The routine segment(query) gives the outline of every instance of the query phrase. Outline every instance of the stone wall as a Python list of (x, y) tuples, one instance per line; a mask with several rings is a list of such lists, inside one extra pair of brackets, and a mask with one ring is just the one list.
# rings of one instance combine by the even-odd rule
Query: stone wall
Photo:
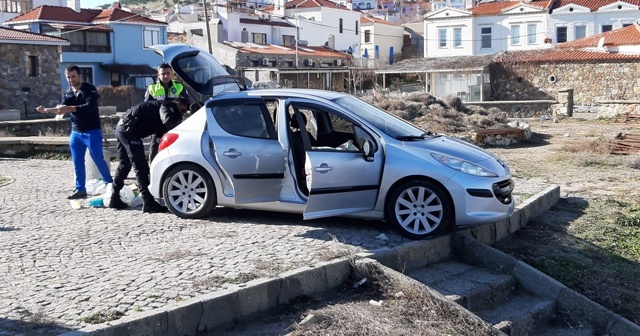
[(475, 106), (479, 106), (487, 110), (491, 108), (496, 108), (507, 113), (510, 118), (526, 118), (544, 115), (552, 115), (552, 107), (558, 102), (554, 100), (540, 100), (536, 101), (496, 101), (474, 102), (466, 102), (465, 107)]
[[(60, 52), (58, 46), (3, 43), (0, 49), (0, 75), (2, 79), (0, 83), (0, 110), (21, 110), (21, 119), (41, 117), (34, 109), (39, 105), (54, 106), (60, 102), (61, 94), (61, 87), (59, 67)], [(37, 76), (29, 76), (29, 56), (37, 56)], [(25, 100), (27, 111), (25, 116)], [(24, 90), (29, 90), (25, 95)]]
[(524, 100), (557, 99), (557, 92), (564, 88), (570, 88), (574, 90), (573, 95), (575, 105), (588, 104), (594, 102), (616, 100), (624, 101), (631, 100), (635, 101), (640, 100), (640, 61), (636, 60), (604, 63), (586, 62), (540, 63), (525, 63), (503, 64), (495, 63), (490, 66), (492, 80), (493, 100)]
[[(11, 136), (17, 136), (21, 137), (30, 136), (68, 136), (70, 133), (70, 121), (65, 119), (61, 120), (55, 120), (52, 118), (47, 119), (37, 120), (4, 121), (0, 122), (0, 134)], [(104, 116), (101, 116), (102, 127), (105, 132), (111, 133), (115, 127), (120, 117), (116, 115), (108, 115)]]

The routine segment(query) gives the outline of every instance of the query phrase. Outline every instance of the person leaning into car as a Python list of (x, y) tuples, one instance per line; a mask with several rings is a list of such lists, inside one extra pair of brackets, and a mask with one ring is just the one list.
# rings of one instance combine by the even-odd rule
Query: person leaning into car
[(63, 92), (59, 106), (48, 108), (39, 105), (36, 109), (38, 113), (53, 113), (59, 116), (70, 112), (71, 130), (69, 142), (75, 176), (75, 191), (66, 198), (70, 199), (87, 198), (86, 187), (86, 178), (85, 155), (87, 148), (91, 157), (97, 167), (104, 182), (108, 184), (112, 182), (111, 172), (104, 158), (102, 148), (102, 134), (98, 103), (99, 95), (94, 85), (82, 81), (79, 67), (75, 65), (69, 65), (65, 70), (65, 75), (70, 87)]
[[(173, 70), (170, 64), (166, 63), (162, 63), (157, 68), (158, 82), (149, 85), (145, 94), (144, 101), (155, 100), (172, 100), (179, 97), (183, 98), (189, 103), (189, 99), (187, 91), (183, 84), (173, 80)], [(150, 142), (149, 163), (153, 160), (158, 151), (159, 139), (152, 135)]]
[(117, 139), (117, 152), (119, 163), (114, 178), (112, 195), (109, 204), (109, 208), (123, 209), (129, 206), (120, 199), (120, 192), (124, 185), (124, 181), (133, 166), (136, 176), (136, 182), (143, 201), (142, 211), (148, 213), (166, 212), (167, 208), (157, 203), (148, 188), (150, 181), (150, 169), (146, 158), (142, 139), (153, 134), (159, 139), (169, 130), (180, 124), (189, 107), (188, 101), (183, 98), (176, 98), (171, 101), (145, 101), (130, 108), (121, 118), (115, 130), (115, 135)]

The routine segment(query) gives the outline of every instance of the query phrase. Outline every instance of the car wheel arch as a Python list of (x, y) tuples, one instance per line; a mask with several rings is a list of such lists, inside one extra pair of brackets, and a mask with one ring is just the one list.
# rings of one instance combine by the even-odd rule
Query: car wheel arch
[(455, 225), (456, 217), (455, 215), (456, 211), (456, 205), (449, 191), (443, 184), (436, 180), (430, 177), (422, 175), (410, 175), (402, 178), (394, 182), (388, 190), (387, 194), (385, 195), (384, 206), (384, 215), (385, 221), (389, 221), (389, 214), (387, 210), (392, 197), (390, 197), (396, 190), (400, 186), (409, 181), (423, 181), (435, 184), (437, 186), (444, 192), (447, 199), (452, 209), (451, 214), (451, 225)]
[(159, 198), (164, 198), (164, 188), (162, 187), (166, 178), (167, 178), (168, 173), (172, 171), (176, 167), (182, 165), (193, 165), (197, 166), (207, 172), (207, 173), (213, 182), (216, 189), (216, 199), (219, 199), (217, 194), (221, 187), (218, 180), (210, 173), (208, 169), (202, 165), (197, 162), (189, 161), (179, 161), (172, 164), (165, 169), (164, 170), (160, 180), (161, 183), (159, 193), (160, 193)]

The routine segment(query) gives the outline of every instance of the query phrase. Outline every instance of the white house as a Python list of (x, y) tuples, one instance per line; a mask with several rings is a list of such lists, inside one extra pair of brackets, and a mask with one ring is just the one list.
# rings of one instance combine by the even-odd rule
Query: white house
[(361, 49), (363, 58), (374, 59), (381, 63), (389, 63), (393, 59), (398, 60), (403, 44), (404, 32), (404, 28), (399, 24), (386, 21), (370, 16), (363, 16), (361, 19)]
[(76, 8), (75, 4), (77, 1), (77, 8), (80, 8), (80, 0), (32, 0), (28, 1), (20, 0), (2, 0), (0, 3), (0, 24), (2, 24), (6, 21), (39, 6), (45, 5)]
[(436, 11), (445, 8), (445, 7), (461, 9), (468, 9), (474, 6), (476, 0), (431, 0), (431, 7), (433, 11)]
[(461, 9), (445, 7), (425, 15), (425, 36), (424, 53), (425, 57), (442, 57), (472, 55), (483, 55), (506, 51), (548, 49), (557, 44), (593, 35), (633, 24), (640, 16), (640, 0), (558, 0), (554, 1), (544, 0), (523, 0), (482, 3), (470, 9)]
[(629, 0), (619, 1), (615, 0), (603, 1), (574, 0), (572, 1), (563, 1), (555, 5), (550, 15), (549, 22), (550, 35), (554, 44), (566, 42), (632, 25), (640, 16), (640, 0)]

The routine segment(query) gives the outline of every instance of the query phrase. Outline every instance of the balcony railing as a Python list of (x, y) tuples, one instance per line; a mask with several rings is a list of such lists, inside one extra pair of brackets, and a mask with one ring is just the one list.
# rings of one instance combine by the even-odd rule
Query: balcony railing
[(65, 52), (76, 52), (97, 53), (110, 53), (112, 48), (108, 45), (71, 45), (69, 46), (62, 46), (62, 51)]

